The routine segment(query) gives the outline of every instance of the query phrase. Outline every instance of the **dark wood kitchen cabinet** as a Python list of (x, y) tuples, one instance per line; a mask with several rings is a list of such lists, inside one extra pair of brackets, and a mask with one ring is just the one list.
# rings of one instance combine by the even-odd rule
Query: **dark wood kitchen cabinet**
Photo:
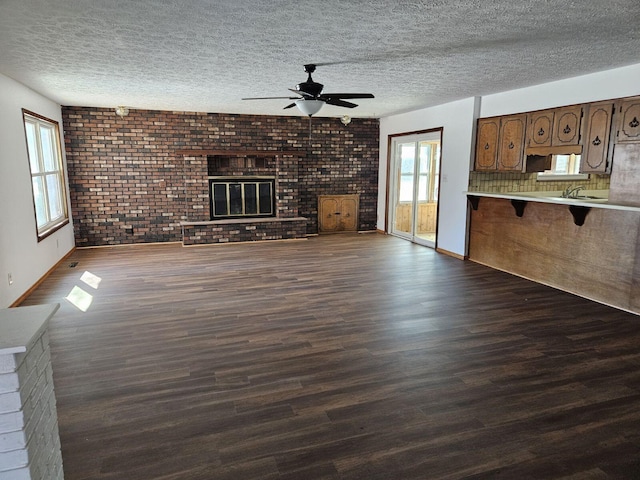
[(523, 171), (523, 152), (527, 114), (519, 114), (500, 117), (484, 118), (478, 120), (475, 167), (475, 171)]
[(595, 102), (585, 106), (584, 121), (583, 148), (581, 159), (580, 170), (581, 173), (610, 173), (611, 169), (611, 160), (613, 148), (611, 134), (612, 120), (614, 113), (615, 105), (614, 101)]
[(617, 128), (616, 143), (636, 142), (640, 142), (640, 97), (632, 97), (624, 99), (620, 103), (620, 107), (617, 113), (618, 117)]
[(322, 195), (318, 197), (318, 227), (319, 233), (356, 232), (358, 227), (359, 195), (355, 195)]

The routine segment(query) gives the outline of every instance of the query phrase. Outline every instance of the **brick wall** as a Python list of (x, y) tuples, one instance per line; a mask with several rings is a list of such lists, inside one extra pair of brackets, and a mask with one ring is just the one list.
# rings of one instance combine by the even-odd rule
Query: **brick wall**
[(234, 242), (242, 242), (289, 239), (298, 239), (306, 236), (306, 222), (297, 218), (274, 219), (264, 218), (250, 222), (232, 221), (228, 223), (204, 224), (187, 224), (183, 226), (183, 245), (192, 245)]
[[(76, 244), (80, 246), (172, 241), (182, 241), (180, 222), (194, 220), (190, 201), (196, 198), (202, 201), (207, 193), (200, 190), (202, 171), (207, 172), (206, 157), (185, 157), (176, 151), (197, 148), (212, 150), (230, 149), (299, 151), (298, 163), (298, 216), (307, 217), (307, 233), (317, 233), (317, 196), (323, 194), (360, 194), (359, 231), (376, 229), (379, 124), (377, 119), (355, 119), (345, 128), (338, 118), (313, 118), (309, 132), (309, 118), (132, 110), (127, 117), (120, 118), (110, 109), (83, 107), (63, 107), (65, 142)], [(208, 207), (201, 213), (206, 216)]]
[(26, 353), (0, 354), (0, 480), (63, 480), (62, 461), (48, 337), (45, 330)]

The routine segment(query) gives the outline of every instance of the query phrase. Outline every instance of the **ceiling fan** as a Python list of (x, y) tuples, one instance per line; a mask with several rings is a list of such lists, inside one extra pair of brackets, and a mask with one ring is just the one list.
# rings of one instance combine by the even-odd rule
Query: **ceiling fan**
[(316, 68), (316, 64), (303, 65), (308, 76), (307, 81), (297, 84), (295, 89), (288, 89), (299, 96), (293, 97), (262, 97), (244, 98), (241, 100), (287, 99), (296, 101), (284, 107), (286, 109), (296, 106), (301, 112), (310, 117), (315, 114), (326, 104), (349, 108), (358, 107), (353, 103), (345, 101), (344, 99), (369, 98), (375, 98), (373, 94), (367, 93), (322, 93), (324, 85), (313, 81), (312, 74)]

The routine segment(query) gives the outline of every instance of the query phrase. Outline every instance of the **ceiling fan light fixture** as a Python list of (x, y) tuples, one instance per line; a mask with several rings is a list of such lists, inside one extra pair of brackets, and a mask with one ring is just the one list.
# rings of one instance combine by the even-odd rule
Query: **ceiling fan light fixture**
[(295, 103), (299, 110), (306, 115), (311, 116), (317, 113), (321, 109), (325, 102), (321, 100), (316, 100), (306, 99), (302, 98), (295, 101)]

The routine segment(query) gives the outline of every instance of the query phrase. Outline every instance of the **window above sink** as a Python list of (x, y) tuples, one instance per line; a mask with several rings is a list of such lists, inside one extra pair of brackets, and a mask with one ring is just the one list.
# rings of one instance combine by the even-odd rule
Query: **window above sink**
[(551, 155), (551, 168), (537, 173), (537, 181), (557, 181), (580, 180), (587, 180), (590, 175), (579, 173), (581, 157), (579, 154), (559, 154), (555, 155)]

